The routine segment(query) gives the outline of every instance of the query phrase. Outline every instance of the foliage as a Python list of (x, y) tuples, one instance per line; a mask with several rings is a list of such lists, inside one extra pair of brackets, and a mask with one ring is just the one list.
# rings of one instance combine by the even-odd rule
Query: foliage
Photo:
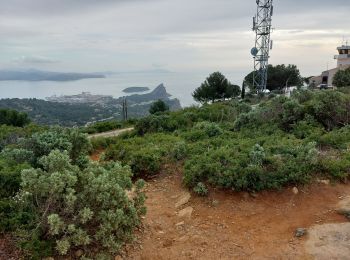
[[(178, 156), (179, 160), (185, 153), (183, 146), (182, 148), (178, 137), (170, 136), (163, 134), (156, 134), (152, 135), (146, 135), (143, 137), (137, 137), (124, 139), (116, 138), (115, 142), (106, 149), (104, 159), (107, 160), (116, 160), (121, 162), (130, 166), (135, 176), (142, 176), (146, 177), (154, 175), (158, 173), (161, 167), (161, 164), (165, 162), (165, 160), (172, 160), (173, 156)], [(178, 151), (173, 150), (178, 148)]]
[(82, 126), (89, 122), (97, 120), (102, 120), (106, 118), (110, 118), (115, 115), (115, 111), (113, 109), (101, 105), (84, 103), (76, 104), (53, 102), (37, 99), (19, 99), (0, 99), (0, 107), (12, 109), (27, 113), (32, 120), (38, 124), (49, 125), (76, 126)]
[(44, 132), (35, 133), (29, 138), (23, 141), (23, 148), (33, 152), (35, 158), (39, 158), (45, 155), (47, 155), (53, 150), (57, 149), (61, 151), (68, 151), (73, 162), (76, 163), (82, 156), (86, 156), (91, 148), (91, 144), (87, 138), (86, 134), (80, 133), (78, 129), (71, 129), (58, 127), (54, 127), (49, 130)]
[(160, 100), (158, 100), (152, 104), (149, 110), (149, 113), (152, 114), (156, 114), (156, 113), (169, 111), (169, 106), (163, 101), (159, 99)]
[(206, 182), (224, 188), (230, 188), (234, 190), (246, 190), (257, 191), (265, 189), (279, 188), (287, 184), (296, 183), (304, 183), (308, 181), (315, 172), (314, 168), (317, 161), (317, 152), (315, 148), (315, 144), (308, 144), (304, 146), (290, 147), (274, 147), (275, 153), (271, 150), (267, 152), (260, 145), (256, 145), (250, 150), (246, 149), (243, 151), (241, 147), (240, 152), (234, 151), (227, 147), (221, 147), (204, 154), (203, 156), (197, 155), (185, 163), (184, 182), (191, 187), (195, 187), (200, 182)]
[(25, 113), (19, 112), (15, 110), (5, 109), (0, 109), (0, 125), (3, 124), (18, 127), (22, 127), (30, 123), (30, 119), (29, 119), (27, 114)]
[[(287, 66), (283, 64), (278, 66), (268, 65), (268, 72), (267, 87), (270, 91), (277, 90), (281, 90), (286, 87), (291, 86), (303, 86), (303, 79), (300, 74), (300, 72), (296, 65), (289, 65)], [(245, 78), (245, 81), (249, 87), (252, 92), (256, 91), (253, 88), (253, 76), (254, 72), (250, 72)]]
[(206, 103), (210, 101), (223, 100), (228, 99), (239, 96), (241, 92), (240, 87), (236, 85), (232, 85), (226, 78), (224, 75), (219, 72), (214, 72), (206, 79), (204, 83), (202, 83), (200, 87), (196, 89), (192, 95), (195, 100), (201, 103)]
[(233, 101), (220, 102), (212, 104), (207, 104), (200, 107), (191, 107), (171, 113), (158, 115), (152, 115), (141, 119), (136, 123), (135, 128), (136, 132), (140, 135), (143, 135), (147, 133), (162, 132), (175, 132), (173, 131), (192, 128), (195, 124), (204, 121), (219, 123), (234, 121), (241, 113), (245, 113), (251, 111), (251, 106), (245, 103), (232, 100)]
[(344, 70), (339, 70), (335, 75), (333, 79), (333, 85), (339, 88), (350, 87), (350, 68), (348, 68)]
[[(349, 94), (335, 91), (321, 91), (299, 90), (292, 93), (290, 98), (280, 95), (259, 99), (257, 106), (235, 100), (204, 105), (200, 107), (192, 107), (181, 110), (160, 115), (153, 115), (138, 121), (135, 134), (115, 139), (106, 151), (106, 160), (118, 160), (125, 164), (132, 165), (140, 157), (146, 157), (140, 164), (145, 170), (153, 169), (147, 173), (153, 175), (159, 173), (158, 166), (175, 162), (174, 160), (184, 164), (184, 183), (199, 194), (205, 194), (208, 186), (214, 186), (228, 189), (257, 191), (265, 189), (274, 189), (289, 185), (305, 184), (317, 177), (345, 180), (349, 177), (350, 172), (349, 163), (349, 116)], [(325, 153), (322, 149), (331, 149), (334, 153)], [(141, 170), (136, 170), (135, 174), (140, 174)], [(141, 155), (134, 151), (143, 151)], [(152, 168), (155, 163), (156, 169)], [(150, 155), (154, 156), (152, 160)]]
[[(65, 255), (74, 249), (91, 245), (98, 249), (114, 254), (119, 250), (125, 241), (130, 240), (133, 230), (140, 222), (140, 216), (145, 213), (143, 205), (144, 197), (141, 191), (142, 184), (136, 185), (135, 197), (129, 199), (124, 190), (130, 190), (132, 186), (130, 169), (117, 163), (109, 163), (105, 165), (90, 164), (86, 169), (82, 170), (72, 164), (68, 153), (55, 150), (38, 160), (42, 168), (22, 170), (22, 188), (18, 196), (21, 200), (17, 203), (28, 203), (34, 208), (34, 212), (38, 219), (35, 223), (41, 232), (35, 234), (42, 240), (50, 241), (55, 244), (55, 250), (61, 255)], [(27, 240), (31, 238), (32, 230), (28, 230)]]
[(83, 132), (85, 133), (92, 134), (110, 131), (112, 130), (119, 129), (123, 127), (123, 123), (115, 120), (111, 121), (98, 122), (87, 127), (82, 129)]
[(306, 103), (306, 107), (309, 113), (314, 116), (316, 120), (322, 124), (327, 130), (331, 130), (337, 127), (341, 127), (346, 125), (350, 123), (349, 110), (350, 112), (350, 96), (337, 91), (328, 90), (330, 91), (324, 91), (316, 92), (313, 99), (308, 103)]
[(195, 193), (201, 196), (207, 196), (209, 192), (206, 186), (201, 182), (199, 182), (193, 189)]
[(223, 131), (219, 125), (215, 123), (211, 122), (204, 121), (197, 123), (194, 127), (194, 129), (203, 130), (204, 132), (208, 137), (212, 137), (221, 135), (223, 132)]

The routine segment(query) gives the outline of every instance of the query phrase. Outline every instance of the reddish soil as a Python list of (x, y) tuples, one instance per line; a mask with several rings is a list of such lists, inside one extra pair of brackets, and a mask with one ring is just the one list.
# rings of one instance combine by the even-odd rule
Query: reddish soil
[(103, 152), (103, 151), (101, 148), (100, 150), (96, 150), (91, 156), (90, 154), (90, 159), (97, 162), (100, 160), (101, 155)]
[[(340, 199), (350, 194), (350, 185), (339, 184), (335, 185), (315, 184), (304, 187), (299, 187), (299, 194), (293, 194), (292, 188), (271, 192), (264, 192), (257, 194), (239, 193), (215, 190), (211, 192), (209, 197), (203, 198), (193, 195), (188, 203), (179, 209), (175, 209), (175, 204), (183, 193), (187, 191), (182, 185), (182, 177), (179, 169), (172, 168), (172, 173), (164, 173), (156, 179), (150, 181), (146, 189), (148, 213), (144, 221), (144, 230), (137, 235), (138, 240), (124, 252), (123, 258), (148, 260), (159, 259), (313, 259), (304, 251), (304, 244), (307, 236), (301, 239), (295, 238), (294, 233), (297, 228), (309, 228), (315, 224), (348, 222), (346, 218), (336, 213), (334, 209)], [(185, 220), (182, 226), (182, 220), (177, 215), (177, 211), (189, 206), (194, 208), (191, 219)]]
[(0, 238), (0, 259), (3, 260), (16, 260), (21, 259), (21, 255), (20, 251), (16, 248), (15, 244), (9, 235), (1, 235)]
[[(266, 192), (255, 194), (211, 190), (209, 197), (202, 198), (192, 194), (191, 198), (187, 204), (177, 209), (175, 205), (181, 196), (188, 191), (182, 184), (182, 178), (181, 167), (171, 166), (166, 169), (155, 179), (149, 180), (145, 190), (148, 198), (146, 202), (148, 212), (143, 222), (143, 228), (136, 233), (136, 240), (132, 245), (128, 245), (116, 259), (154, 260), (183, 259), (313, 259), (303, 248), (308, 235), (298, 240), (294, 235), (296, 228), (309, 228), (314, 225), (328, 223), (343, 223), (348, 221), (346, 218), (336, 213), (334, 209), (340, 200), (350, 194), (350, 185), (340, 184), (332, 185), (314, 184), (303, 187), (298, 187), (300, 193), (294, 194), (291, 187), (280, 191)], [(0, 259), (17, 259), (18, 256), (12, 245), (8, 243), (9, 239), (0, 239)], [(182, 208), (192, 207), (194, 210), (190, 219), (181, 219), (177, 214)], [(99, 160), (101, 150), (90, 157), (94, 160)]]

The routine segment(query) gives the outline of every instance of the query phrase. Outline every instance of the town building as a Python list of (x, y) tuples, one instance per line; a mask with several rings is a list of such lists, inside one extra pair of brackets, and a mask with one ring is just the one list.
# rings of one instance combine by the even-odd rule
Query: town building
[(324, 71), (321, 75), (314, 77), (311, 78), (310, 83), (311, 84), (316, 87), (321, 88), (333, 88), (333, 79), (336, 73), (340, 70), (345, 70), (345, 69), (350, 67), (350, 45), (346, 44), (347, 45), (341, 45), (343, 46), (337, 48), (338, 52), (338, 55), (333, 56), (335, 57), (333, 58), (337, 60), (337, 67), (329, 70)]

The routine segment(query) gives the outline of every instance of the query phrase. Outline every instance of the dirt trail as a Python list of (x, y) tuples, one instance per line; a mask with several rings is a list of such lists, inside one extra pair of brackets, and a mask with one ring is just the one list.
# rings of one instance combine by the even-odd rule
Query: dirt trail
[(89, 138), (107, 137), (113, 137), (121, 135), (123, 133), (128, 132), (134, 130), (133, 126), (132, 128), (128, 128), (115, 130), (106, 132), (100, 133), (89, 135)]
[[(314, 259), (305, 252), (304, 246), (307, 236), (301, 239), (295, 238), (294, 233), (297, 228), (309, 228), (313, 225), (327, 223), (341, 223), (348, 222), (346, 218), (336, 213), (334, 209), (339, 200), (350, 193), (350, 185), (332, 185), (316, 184), (299, 189), (299, 194), (294, 194), (291, 188), (280, 191), (255, 194), (215, 191), (211, 191), (209, 198), (202, 198), (192, 195), (190, 201), (178, 209), (175, 208), (175, 204), (187, 190), (183, 188), (180, 169), (171, 168), (173, 174), (165, 173), (150, 182), (146, 188), (148, 213), (144, 221), (145, 228), (137, 234), (138, 240), (134, 245), (128, 247), (122, 258), (147, 260), (160, 259)], [(185, 207), (193, 207), (192, 218), (184, 220), (178, 217), (177, 212)]]

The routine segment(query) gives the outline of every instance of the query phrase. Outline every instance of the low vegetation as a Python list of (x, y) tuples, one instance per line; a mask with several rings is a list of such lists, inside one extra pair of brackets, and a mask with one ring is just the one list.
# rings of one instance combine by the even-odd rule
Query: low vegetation
[[(219, 98), (199, 106), (193, 106), (174, 112), (160, 111), (133, 122), (120, 123), (115, 121), (96, 124), (84, 129), (54, 127), (48, 128), (26, 123), (19, 126), (16, 120), (0, 125), (0, 232), (11, 233), (27, 259), (40, 259), (47, 256), (79, 254), (82, 259), (109, 259), (118, 252), (126, 242), (131, 241), (134, 229), (140, 224), (140, 219), (145, 213), (142, 178), (149, 178), (161, 173), (164, 168), (171, 166), (183, 172), (183, 184), (201, 196), (207, 196), (213, 187), (228, 190), (252, 192), (280, 188), (291, 185), (303, 185), (319, 179), (338, 181), (348, 181), (350, 172), (350, 96), (347, 92), (299, 90), (293, 92), (290, 98), (273, 94), (267, 96), (246, 94), (243, 100)], [(134, 123), (135, 130), (117, 137), (88, 139), (86, 134), (117, 129)], [(99, 149), (105, 150), (98, 163), (90, 161), (87, 155)]]
[[(139, 181), (132, 183), (132, 173), (129, 166), (124, 166), (117, 162), (108, 162), (100, 164), (91, 162), (87, 156), (92, 146), (86, 136), (75, 129), (68, 129), (56, 127), (48, 129), (37, 128), (33, 133), (27, 129), (11, 128), (19, 133), (11, 137), (10, 142), (5, 134), (1, 138), (5, 143), (0, 154), (0, 231), (12, 233), (26, 258), (31, 259), (40, 259), (45, 256), (60, 255), (68, 255), (79, 251), (84, 259), (91, 258), (108, 259), (117, 253), (126, 241), (130, 241), (134, 230), (140, 223), (140, 217), (145, 214), (144, 202), (145, 198), (142, 192), (143, 182)], [(126, 195), (133, 188), (132, 195)]]
[(350, 95), (335, 91), (315, 91), (303, 90), (294, 92), (291, 98), (282, 96), (262, 97), (258, 105), (251, 106), (249, 96), (243, 101), (234, 100), (187, 108), (177, 112), (168, 112), (149, 116), (138, 121), (135, 128), (135, 132), (119, 138), (114, 138), (94, 143), (95, 147), (102, 146), (106, 149), (104, 160), (116, 160), (130, 166), (137, 176), (146, 176), (155, 175), (160, 172), (163, 164), (176, 163), (184, 166), (184, 183), (200, 195), (206, 195), (212, 186), (239, 191), (258, 191), (266, 189), (278, 189), (284, 186), (305, 184), (318, 178), (324, 178), (336, 181), (345, 181), (349, 177), (350, 169), (350, 129), (349, 125)]

